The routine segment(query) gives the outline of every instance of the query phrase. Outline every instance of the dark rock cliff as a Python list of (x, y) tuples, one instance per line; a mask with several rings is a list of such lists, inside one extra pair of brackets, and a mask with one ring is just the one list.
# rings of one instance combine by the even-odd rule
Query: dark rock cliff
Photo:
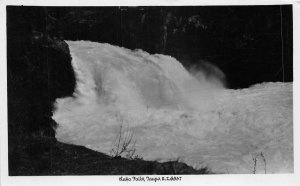
[(7, 18), (7, 46), (8, 96), (8, 114), (10, 123), (9, 128), (10, 136), (20, 136), (38, 133), (42, 133), (47, 136), (54, 136), (54, 129), (55, 123), (51, 118), (55, 99), (60, 97), (71, 96), (74, 90), (75, 84), (75, 78), (68, 47), (65, 42), (47, 33), (45, 22), (40, 22), (34, 17), (45, 17), (45, 12), (39, 8), (19, 8), (7, 7)]
[(74, 90), (75, 84), (75, 78), (71, 63), (71, 59), (67, 44), (53, 35), (47, 34), (46, 22), (39, 19), (45, 16), (45, 11), (40, 8), (27, 8), (7, 7), (7, 76), (8, 98), (8, 126), (10, 169), (14, 169), (17, 165), (20, 158), (19, 148), (24, 145), (24, 139), (42, 137), (54, 138), (56, 123), (52, 120), (53, 104), (56, 98), (67, 96), (71, 96)]

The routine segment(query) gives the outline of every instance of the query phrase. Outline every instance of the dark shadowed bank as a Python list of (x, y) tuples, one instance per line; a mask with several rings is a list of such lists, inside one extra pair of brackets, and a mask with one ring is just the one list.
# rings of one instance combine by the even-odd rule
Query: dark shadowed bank
[(10, 170), (10, 175), (147, 175), (154, 174), (158, 175), (179, 174), (212, 174), (209, 169), (204, 168), (196, 170), (191, 167), (177, 161), (172, 161), (164, 163), (160, 163), (153, 161), (145, 161), (141, 159), (134, 160), (130, 160), (123, 158), (115, 158), (86, 148), (81, 146), (71, 145), (58, 142), (53, 138), (47, 138), (37, 138), (36, 139), (30, 138), (23, 141), (22, 146), (18, 146), (18, 154), (19, 156), (17, 164), (12, 161), (13, 166)]
[(128, 160), (120, 158), (112, 158), (106, 155), (79, 146), (63, 144), (55, 140), (55, 128), (57, 124), (51, 118), (54, 110), (53, 105), (55, 99), (72, 95), (76, 84), (69, 49), (64, 40), (88, 40), (113, 44), (132, 49), (140, 48), (150, 53), (161, 53), (174, 56), (188, 68), (192, 66), (196, 68), (204, 65), (201, 61), (208, 61), (218, 66), (227, 76), (228, 87), (239, 88), (266, 81), (293, 81), (292, 42), (292, 5), (280, 6), (206, 7), (91, 7), (35, 7), (7, 6), (7, 59), (8, 113), (9, 175), (58, 175), (125, 174), (197, 174), (210, 173), (208, 169), (195, 170), (182, 163), (176, 162), (160, 163), (140, 160)]

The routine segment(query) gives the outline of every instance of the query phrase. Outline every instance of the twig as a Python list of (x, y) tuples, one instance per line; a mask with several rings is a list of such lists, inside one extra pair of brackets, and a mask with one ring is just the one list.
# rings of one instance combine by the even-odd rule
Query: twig
[[(134, 159), (134, 157), (136, 150), (135, 147), (136, 141), (133, 142), (133, 133), (128, 131), (127, 132), (126, 134), (123, 134), (123, 126), (124, 122), (122, 117), (121, 117), (119, 113), (116, 114), (116, 119), (117, 121), (120, 125), (120, 129), (116, 138), (115, 143), (114, 141), (114, 146), (111, 150), (111, 156), (115, 157), (119, 157), (123, 154), (125, 154), (126, 157), (130, 159)], [(138, 156), (135, 156), (136, 157), (138, 158)]]
[(266, 172), (266, 163), (267, 165), (266, 160), (262, 152), (260, 153), (262, 154), (260, 154), (263, 160), (264, 164), (264, 169), (266, 175), (267, 170)]
[(252, 155), (252, 159), (254, 162), (253, 174), (256, 174), (257, 158), (257, 155), (254, 156), (253, 152)]

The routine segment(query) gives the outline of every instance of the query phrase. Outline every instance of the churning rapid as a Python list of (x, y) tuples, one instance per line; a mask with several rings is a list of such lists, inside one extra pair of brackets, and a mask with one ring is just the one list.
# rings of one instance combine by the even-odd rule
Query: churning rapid
[(77, 84), (73, 97), (63, 98), (56, 101), (56, 109), (53, 117), (59, 125), (56, 131), (56, 136), (59, 141), (80, 145), (108, 154), (113, 153), (112, 149), (116, 148), (116, 139), (121, 135), (121, 141), (129, 135), (132, 140), (131, 148), (135, 149), (135, 154), (144, 159), (161, 161), (178, 160), (186, 163), (196, 168), (206, 166), (216, 173), (275, 173), (286, 173), (293, 172), (293, 110), (292, 83), (261, 83), (246, 89), (234, 90), (223, 88), (216, 78), (211, 78), (205, 75), (192, 75), (184, 68), (182, 64), (172, 57), (158, 54), (152, 55), (140, 50), (133, 51), (112, 45), (85, 41), (68, 41), (72, 58), (72, 63), (77, 79)]

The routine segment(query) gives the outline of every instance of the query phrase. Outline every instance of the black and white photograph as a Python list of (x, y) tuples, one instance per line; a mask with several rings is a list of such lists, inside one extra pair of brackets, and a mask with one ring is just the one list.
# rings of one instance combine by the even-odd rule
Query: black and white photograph
[(173, 181), (179, 183), (184, 175), (230, 175), (258, 175), (279, 174), (291, 175), (295, 174), (294, 139), (295, 134), (293, 114), (294, 54), (294, 4), (289, 1), (275, 4), (215, 5), (167, 5), (109, 6), (37, 5), (9, 4), (5, 5), (6, 45), (5, 52), (6, 78), (7, 103), (2, 107), (7, 107), (7, 123), (1, 123), (7, 126), (7, 142), (7, 167), (0, 167), (8, 170), (8, 177), (53, 176), (115, 176), (118, 182), (134, 181), (153, 182)]

